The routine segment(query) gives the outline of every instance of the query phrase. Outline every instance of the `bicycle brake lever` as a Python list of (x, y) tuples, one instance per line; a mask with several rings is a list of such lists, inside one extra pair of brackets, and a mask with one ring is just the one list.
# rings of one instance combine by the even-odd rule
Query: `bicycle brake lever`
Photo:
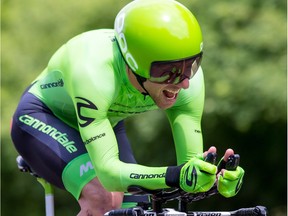
[(234, 154), (229, 156), (227, 161), (221, 160), (220, 164), (218, 166), (218, 173), (222, 169), (230, 170), (231, 171), (236, 170), (236, 169), (238, 166), (240, 162), (240, 155), (238, 154)]

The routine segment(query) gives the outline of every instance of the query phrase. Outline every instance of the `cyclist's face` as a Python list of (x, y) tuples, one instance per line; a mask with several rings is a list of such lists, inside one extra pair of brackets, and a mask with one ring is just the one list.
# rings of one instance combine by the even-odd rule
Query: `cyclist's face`
[(189, 86), (189, 79), (187, 78), (178, 83), (179, 84), (161, 84), (153, 82), (152, 82), (148, 80), (144, 82), (144, 86), (147, 91), (158, 107), (164, 110), (172, 106), (173, 106), (176, 101), (178, 94), (179, 93), (181, 89), (187, 89)]

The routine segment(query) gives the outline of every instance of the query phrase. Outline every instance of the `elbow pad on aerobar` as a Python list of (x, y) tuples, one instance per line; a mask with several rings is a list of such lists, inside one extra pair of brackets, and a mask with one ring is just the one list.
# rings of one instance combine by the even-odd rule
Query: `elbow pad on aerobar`
[(174, 166), (169, 166), (167, 169), (165, 178), (165, 182), (167, 186), (171, 187), (175, 187), (179, 188), (180, 186), (179, 182), (180, 180), (180, 174), (181, 168), (185, 165), (183, 164), (184, 165)]

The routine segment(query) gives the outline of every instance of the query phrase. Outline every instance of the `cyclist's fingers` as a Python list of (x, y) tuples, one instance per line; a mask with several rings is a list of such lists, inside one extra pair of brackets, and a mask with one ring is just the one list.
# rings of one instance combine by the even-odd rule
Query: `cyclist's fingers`
[(214, 176), (217, 172), (217, 166), (216, 166), (212, 164), (201, 160), (197, 160), (198, 167), (200, 168), (200, 171), (205, 172), (210, 174), (214, 174)]
[(234, 150), (230, 148), (228, 149), (227, 149), (224, 155), (224, 161), (227, 162), (229, 157), (230, 156), (234, 154)]
[(216, 153), (217, 151), (216, 147), (215, 146), (211, 146), (208, 150), (203, 153), (203, 157), (205, 158), (208, 154), (209, 153)]
[(241, 178), (242, 174), (243, 172), (244, 174), (244, 171), (239, 165), (236, 169), (236, 170), (231, 171), (222, 169), (221, 172), (222, 174), (220, 175), (224, 177), (222, 178), (233, 181), (239, 179), (240, 176)]

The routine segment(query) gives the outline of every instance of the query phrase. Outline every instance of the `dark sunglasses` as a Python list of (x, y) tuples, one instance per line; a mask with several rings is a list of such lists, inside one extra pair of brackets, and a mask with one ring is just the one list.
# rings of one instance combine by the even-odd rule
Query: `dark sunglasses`
[(173, 61), (158, 61), (151, 63), (150, 76), (152, 76), (148, 79), (152, 82), (163, 84), (177, 84), (181, 82), (186, 78), (190, 79), (194, 76), (198, 69), (201, 63), (203, 52), (191, 57), (179, 60)]

